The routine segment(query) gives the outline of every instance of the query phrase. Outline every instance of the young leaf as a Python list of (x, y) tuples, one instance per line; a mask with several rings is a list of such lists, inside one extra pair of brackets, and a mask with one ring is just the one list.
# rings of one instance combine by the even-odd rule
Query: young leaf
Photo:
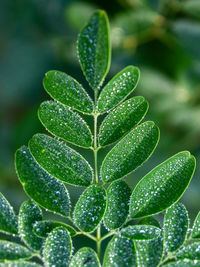
[(151, 225), (156, 227), (161, 228), (161, 226), (158, 220), (151, 216), (147, 217), (145, 217), (141, 219), (138, 223), (138, 225)]
[(20, 208), (18, 220), (19, 228), (19, 233), (22, 239), (27, 246), (34, 250), (40, 250), (43, 242), (43, 239), (37, 237), (33, 231), (33, 226), (35, 222), (42, 220), (42, 212), (41, 210), (34, 202), (30, 201), (25, 201), (21, 206)]
[(164, 217), (164, 245), (167, 251), (169, 252), (173, 252), (177, 250), (177, 249), (181, 247), (185, 240), (189, 224), (188, 214), (186, 209), (184, 205), (180, 203), (176, 203), (168, 209)]
[(4, 263), (0, 263), (0, 267), (41, 267), (42, 265), (37, 264), (33, 262), (23, 261), (19, 260), (21, 261), (7, 261)]
[(139, 69), (133, 66), (129, 66), (125, 68), (112, 78), (102, 90), (99, 97), (97, 105), (98, 107), (98, 111), (101, 115), (102, 114), (114, 108), (115, 107), (125, 99), (136, 87), (139, 80)]
[(196, 217), (194, 222), (191, 234), (192, 239), (193, 238), (200, 238), (200, 212), (199, 212)]
[(166, 265), (163, 266), (165, 267), (199, 267), (200, 265), (200, 261), (194, 260), (195, 261), (191, 260), (183, 259), (185, 260), (179, 261), (178, 261), (166, 264)]
[(78, 228), (85, 232), (92, 232), (98, 225), (101, 221), (102, 217), (103, 217), (106, 205), (106, 193), (105, 189), (101, 186), (99, 185), (93, 184), (86, 189), (80, 197), (75, 206), (73, 215), (74, 221)]
[(38, 113), (39, 118), (41, 122), (48, 131), (54, 135), (68, 142), (82, 147), (89, 148), (92, 143), (92, 135), (90, 130), (86, 123), (79, 115), (63, 105), (52, 101), (44, 101), (40, 106)]
[(91, 87), (95, 90), (101, 85), (105, 77), (109, 70), (110, 64), (111, 52), (109, 36), (109, 25), (107, 16), (105, 12), (100, 10), (94, 13), (91, 17), (87, 24), (80, 33), (78, 40), (78, 53), (81, 67), (85, 76)]
[(95, 251), (92, 249), (88, 247), (84, 247), (79, 250), (78, 251), (73, 257), (69, 266), (70, 267), (83, 267), (81, 266), (88, 267), (100, 267), (100, 263)]
[(128, 215), (129, 205), (129, 201), (131, 193), (131, 190), (127, 184), (123, 181), (119, 180), (114, 182), (108, 187), (107, 192), (107, 203), (106, 210), (104, 216), (104, 222), (105, 226), (109, 229), (115, 229), (121, 227), (126, 220), (126, 219)]
[(67, 183), (80, 186), (86, 186), (90, 185), (93, 179), (93, 171), (91, 167), (85, 159), (79, 154), (69, 147), (55, 139), (43, 134), (36, 134), (29, 142), (29, 148), (31, 153), (41, 167), (46, 170), (49, 174), (58, 179)]
[(138, 96), (130, 99), (124, 102), (119, 106), (115, 109), (105, 118), (100, 127), (99, 136), (99, 143), (102, 147), (113, 143), (120, 139), (123, 136), (127, 133), (141, 121), (145, 115), (148, 109), (148, 104), (146, 100), (142, 97)]
[(15, 243), (7, 241), (0, 240), (0, 261), (5, 260), (14, 260), (23, 259), (27, 258), (27, 259), (32, 257), (32, 255), (31, 251), (27, 249), (27, 248)]
[(19, 179), (22, 184), (27, 195), (31, 198), (37, 203), (44, 208), (64, 216), (69, 216), (70, 208), (70, 201), (67, 189), (65, 187), (62, 183), (51, 176), (44, 171), (35, 161), (29, 151), (27, 147), (24, 146), (17, 150), (15, 158), (16, 169)]
[(181, 152), (175, 155), (159, 165), (142, 178), (133, 191), (131, 197), (129, 210), (131, 218), (137, 218), (147, 216), (158, 213), (165, 210), (178, 200), (182, 195), (188, 186), (189, 184), (195, 169), (195, 159), (190, 153), (186, 151), (187, 152)]
[(33, 227), (33, 231), (37, 236), (41, 237), (46, 238), (53, 229), (57, 227), (61, 226), (67, 230), (70, 234), (71, 238), (72, 237), (76, 235), (76, 230), (71, 226), (61, 222), (56, 221), (52, 221), (44, 220), (43, 221), (39, 221), (35, 223)]
[(200, 260), (200, 242), (196, 242), (191, 244), (190, 244), (181, 248), (180, 250), (176, 252), (176, 258), (179, 259), (185, 259), (196, 260)]
[(16, 235), (18, 234), (18, 230), (17, 228), (18, 226), (17, 217), (14, 212), (12, 207), (11, 207), (9, 203), (4, 196), (0, 193), (0, 232), (4, 232)]
[(136, 259), (135, 247), (134, 246), (133, 241), (125, 237), (118, 235), (120, 236), (114, 236), (110, 241), (107, 246), (104, 256), (103, 265), (103, 267), (110, 267), (123, 266), (121, 267), (128, 266), (137, 266)]
[(65, 228), (61, 227), (57, 227), (49, 234), (46, 240), (44, 247), (43, 254), (43, 258), (45, 262), (45, 266), (64, 267), (69, 266), (72, 250), (72, 244), (70, 236)]
[(93, 112), (94, 106), (92, 100), (80, 84), (74, 79), (70, 76), (64, 73), (65, 72), (58, 71), (52, 70), (54, 71), (48, 71), (45, 75), (45, 77), (43, 81), (43, 85), (48, 94), (53, 98), (63, 104), (83, 113), (90, 114)]
[(158, 142), (159, 138), (159, 131), (158, 127), (153, 122), (149, 121), (138, 126), (134, 129), (121, 140), (106, 156), (102, 164), (101, 169), (101, 176), (104, 183), (108, 183), (121, 178), (138, 168), (141, 165), (148, 159), (153, 152)]
[(133, 240), (150, 240), (158, 238), (160, 234), (161, 230), (158, 228), (154, 226), (140, 225), (131, 225), (125, 228), (124, 228), (120, 231), (121, 235), (126, 236), (124, 237), (129, 238)]

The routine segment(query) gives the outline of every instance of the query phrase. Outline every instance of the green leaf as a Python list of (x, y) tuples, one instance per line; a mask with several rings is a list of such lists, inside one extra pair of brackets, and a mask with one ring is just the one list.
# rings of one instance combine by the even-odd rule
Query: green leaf
[(169, 263), (163, 266), (166, 267), (194, 267), (192, 266), (196, 267), (200, 266), (200, 261), (194, 260), (195, 261), (189, 260), (181, 260), (183, 261), (172, 262), (174, 263)]
[(44, 247), (43, 254), (43, 258), (45, 262), (45, 266), (64, 267), (69, 266), (72, 250), (72, 244), (70, 236), (65, 228), (61, 227), (57, 227), (49, 234), (46, 240)]
[(184, 242), (185, 241), (188, 229), (189, 223), (188, 213), (184, 205), (180, 203), (176, 203), (168, 209), (164, 217), (164, 245), (167, 251), (172, 252), (176, 251), (177, 249), (181, 247)]
[(17, 228), (18, 226), (17, 217), (14, 212), (13, 208), (11, 207), (9, 203), (4, 196), (0, 193), (0, 232), (3, 232), (12, 234), (16, 235), (18, 234), (18, 230)]
[(199, 19), (200, 19), (200, 4), (199, 0), (190, 0), (188, 1), (183, 1), (185, 2), (181, 3), (181, 7), (183, 10), (184, 11), (190, 15), (191, 15)]
[(84, 247), (79, 250), (78, 251), (73, 257), (70, 264), (70, 267), (100, 267), (100, 263), (96, 253), (94, 250), (88, 247)]
[(194, 238), (200, 238), (200, 212), (199, 212), (196, 217), (192, 228), (191, 237)]
[(27, 259), (32, 257), (32, 255), (31, 251), (27, 249), (27, 248), (20, 245), (19, 244), (7, 241), (0, 240), (0, 261), (5, 260), (16, 260), (24, 258), (28, 258)]
[(53, 229), (57, 227), (61, 226), (67, 230), (70, 234), (71, 238), (72, 237), (76, 235), (76, 230), (71, 226), (61, 222), (56, 221), (44, 220), (43, 221), (39, 221), (34, 224), (33, 229), (34, 233), (38, 236), (41, 237), (46, 238)]
[(90, 185), (93, 179), (93, 171), (91, 167), (87, 161), (79, 154), (75, 151), (69, 147), (55, 139), (43, 134), (36, 134), (29, 142), (29, 148), (31, 153), (40, 166), (45, 170), (51, 175), (56, 178), (67, 183), (80, 186), (86, 186)]
[(131, 218), (137, 218), (147, 216), (158, 213), (165, 210), (178, 200), (182, 195), (188, 186), (193, 175), (195, 168), (195, 159), (190, 153), (186, 151), (187, 152), (181, 152), (168, 159), (156, 167), (146, 175), (142, 179), (133, 190), (131, 197), (129, 210)]
[(121, 227), (126, 220), (128, 215), (129, 207), (129, 201), (131, 193), (131, 190), (127, 184), (123, 181), (119, 180), (114, 182), (108, 187), (107, 192), (107, 201), (106, 210), (104, 216), (104, 222), (105, 226), (109, 229), (115, 229)]
[(7, 261), (4, 263), (0, 263), (0, 267), (38, 267), (43, 266), (38, 264), (37, 264), (33, 262), (23, 261)]
[(161, 228), (161, 226), (158, 220), (151, 216), (147, 217), (145, 217), (141, 219), (138, 223), (140, 225), (151, 225), (156, 227)]
[(21, 206), (20, 208), (18, 220), (19, 228), (19, 233), (22, 239), (27, 246), (34, 250), (40, 250), (43, 242), (43, 239), (37, 237), (33, 231), (33, 225), (38, 221), (42, 220), (42, 212), (41, 210), (34, 202), (30, 201), (25, 201)]
[(105, 211), (106, 203), (106, 192), (104, 188), (100, 185), (94, 184), (90, 186), (82, 193), (82, 194), (76, 204), (73, 215), (74, 221), (78, 228), (83, 231), (86, 232), (91, 232), (95, 230), (99, 223), (100, 223)]
[(157, 126), (152, 122), (148, 121), (138, 126), (134, 129), (121, 140), (106, 156), (102, 164), (101, 169), (101, 177), (104, 183), (108, 183), (121, 178), (135, 170), (147, 160), (153, 152), (158, 142), (159, 138), (159, 130)]
[(41, 122), (48, 131), (54, 135), (68, 142), (82, 147), (89, 148), (92, 143), (92, 135), (90, 130), (85, 121), (76, 113), (70, 110), (71, 109), (63, 105), (52, 101), (44, 101), (40, 106), (38, 113), (39, 118)]
[(125, 99), (136, 87), (139, 80), (139, 69), (136, 67), (132, 66), (128, 66), (121, 71), (110, 80), (102, 90), (99, 97), (97, 105), (98, 107), (98, 111), (101, 115), (102, 114), (114, 108), (115, 107)]
[(136, 263), (136, 259), (135, 248), (132, 240), (131, 240), (119, 235), (120, 236), (114, 236), (110, 241), (107, 246), (104, 256), (103, 265), (103, 267), (114, 267), (118, 266), (122, 267), (127, 266), (137, 266)]
[(154, 226), (140, 225), (129, 225), (128, 227), (124, 228), (120, 231), (121, 235), (126, 236), (124, 237), (129, 238), (133, 240), (149, 240), (158, 238), (160, 234), (161, 230), (158, 228)]
[(179, 259), (185, 259), (196, 260), (200, 260), (200, 242), (196, 242), (194, 243), (183, 247), (177, 252), (176, 253), (176, 258)]
[(93, 112), (94, 108), (93, 102), (89, 96), (80, 84), (74, 79), (70, 76), (64, 73), (65, 72), (58, 71), (52, 70), (54, 71), (48, 71), (45, 75), (45, 77), (43, 81), (43, 85), (48, 94), (53, 98), (63, 104), (83, 113), (90, 114)]
[(109, 32), (109, 24), (107, 16), (104, 11), (101, 10), (94, 13), (86, 25), (82, 30), (78, 39), (78, 53), (81, 67), (86, 78), (90, 85), (94, 90), (98, 88), (102, 83), (109, 70), (110, 64), (111, 52)]
[(99, 136), (99, 143), (101, 147), (111, 144), (115, 142), (125, 135), (127, 133), (141, 121), (144, 117), (148, 109), (148, 104), (146, 100), (142, 97), (138, 96), (130, 99), (124, 102), (119, 106), (115, 109), (105, 118), (100, 127)]
[(19, 179), (22, 184), (27, 195), (31, 198), (37, 203), (44, 208), (64, 216), (69, 216), (70, 208), (70, 201), (67, 189), (65, 187), (62, 183), (51, 176), (44, 171), (35, 161), (31, 155), (27, 147), (24, 146), (18, 149), (16, 153), (15, 160), (16, 169)]

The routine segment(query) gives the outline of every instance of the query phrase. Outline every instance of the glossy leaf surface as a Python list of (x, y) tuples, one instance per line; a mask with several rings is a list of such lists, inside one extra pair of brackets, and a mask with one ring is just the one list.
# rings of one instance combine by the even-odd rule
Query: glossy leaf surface
[(200, 260), (200, 242), (197, 242), (193, 243), (189, 245), (182, 247), (176, 254), (177, 259), (185, 259), (196, 260)]
[(195, 261), (185, 259), (185, 260), (173, 262), (174, 263), (169, 263), (163, 266), (166, 267), (199, 267), (200, 265), (200, 261), (194, 260)]
[(148, 216), (150, 217), (145, 217), (141, 219), (138, 223), (140, 225), (151, 225), (156, 227), (161, 228), (161, 226), (158, 220), (153, 217), (154, 216)]
[(100, 263), (96, 253), (93, 249), (87, 247), (83, 247), (74, 255), (72, 259), (69, 267), (100, 267)]
[(192, 239), (193, 238), (200, 238), (200, 212), (199, 212), (196, 217), (194, 222), (191, 234)]
[(124, 237), (129, 238), (133, 240), (149, 240), (158, 238), (160, 234), (160, 229), (154, 226), (140, 225), (131, 225), (125, 228), (124, 228), (120, 231), (121, 235), (126, 236)]
[(0, 240), (0, 261), (5, 260), (16, 260), (25, 258), (29, 258), (33, 255), (32, 254), (27, 248), (16, 243), (11, 242), (7, 241)]

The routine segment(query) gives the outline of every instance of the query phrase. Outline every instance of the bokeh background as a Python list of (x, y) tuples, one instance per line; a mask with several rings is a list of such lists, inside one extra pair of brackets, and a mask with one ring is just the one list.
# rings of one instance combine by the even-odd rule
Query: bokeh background
[[(150, 108), (146, 119), (154, 120), (161, 130), (161, 140), (151, 159), (140, 169), (128, 177), (128, 183), (133, 187), (142, 176), (163, 160), (182, 150), (190, 150), (197, 158), (197, 170), (190, 186), (182, 199), (188, 209), (192, 221), (200, 208), (200, 116), (200, 0), (92, 0), (88, 1), (64, 0), (0, 0), (0, 190), (13, 205), (17, 212), (22, 201), (27, 198), (15, 174), (14, 161), (14, 151), (22, 145), (26, 144), (33, 134), (44, 131), (37, 117), (37, 110), (41, 102), (49, 97), (42, 88), (42, 82), (45, 72), (52, 69), (61, 70), (78, 79), (90, 93), (92, 93), (87, 84), (80, 69), (77, 58), (76, 43), (78, 33), (93, 11), (97, 9), (103, 9), (107, 11), (111, 23), (112, 62), (107, 81), (122, 68), (130, 64), (138, 66), (141, 71), (141, 80), (133, 95), (142, 95), (150, 102)], [(73, 203), (78, 198), (77, 189), (69, 187)], [(92, 164), (92, 156), (87, 152), (81, 151)], [(107, 153), (110, 147), (100, 154), (100, 159)]]

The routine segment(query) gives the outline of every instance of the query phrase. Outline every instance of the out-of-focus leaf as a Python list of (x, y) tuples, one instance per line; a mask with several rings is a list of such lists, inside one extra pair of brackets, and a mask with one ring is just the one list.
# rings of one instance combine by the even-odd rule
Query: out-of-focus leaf
[(194, 260), (195, 261), (191, 260), (183, 259), (185, 260), (178, 261), (171, 263), (167, 263), (169, 264), (164, 265), (164, 267), (196, 267), (200, 266), (200, 261)]
[(176, 253), (176, 258), (179, 259), (185, 259), (196, 260), (200, 260), (200, 242), (196, 242), (191, 244), (190, 244), (183, 247), (179, 250)]
[(120, 232), (120, 234), (124, 236), (133, 240), (150, 240), (158, 238), (160, 234), (161, 230), (158, 228), (154, 226), (144, 225), (131, 225), (127, 227), (122, 229)]
[(0, 263), (0, 267), (41, 267), (42, 265), (37, 264), (33, 262), (23, 261), (19, 260), (21, 261), (7, 261), (4, 263)]
[(196, 217), (192, 228), (191, 237), (194, 238), (200, 238), (200, 212), (199, 212)]
[(73, 257), (70, 264), (70, 267), (78, 267), (82, 266), (87, 267), (100, 267), (100, 263), (96, 253), (93, 249), (86, 247), (84, 247), (79, 250), (78, 251)]
[(14, 260), (23, 259), (27, 259), (32, 257), (32, 254), (30, 250), (29, 250), (25, 247), (15, 243), (7, 241), (0, 240), (0, 261), (5, 260)]
[(184, 11), (189, 14), (199, 19), (200, 19), (200, 1), (198, 0), (191, 0), (187, 1), (183, 1), (185, 2), (181, 3), (181, 7), (183, 10)]

